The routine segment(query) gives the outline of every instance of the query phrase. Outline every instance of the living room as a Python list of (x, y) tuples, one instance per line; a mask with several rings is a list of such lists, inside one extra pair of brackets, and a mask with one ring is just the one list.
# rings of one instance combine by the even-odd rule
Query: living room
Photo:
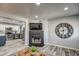
[[(2, 38), (0, 40), (0, 46), (1, 44), (0, 48), (0, 50), (1, 48), (0, 53), (1, 51), (0, 56), (37, 56), (35, 55), (40, 56), (38, 55), (47, 56), (79, 56), (79, 32), (78, 34), (79, 26), (78, 28), (79, 22), (79, 4), (77, 3), (42, 3), (38, 4), (34, 3), (12, 3), (14, 4), (8, 3), (1, 3), (0, 6), (0, 35)], [(39, 50), (38, 51), (40, 52), (35, 52), (32, 50), (35, 49), (35, 51)], [(27, 51), (27, 50), (31, 50), (32, 51)], [(3, 37), (1, 36), (5, 36), (5, 38)], [(28, 52), (30, 53), (25, 53)], [(5, 43), (2, 43), (3, 42)], [(3, 52), (4, 51), (6, 52)], [(24, 53), (26, 54), (23, 54)]]

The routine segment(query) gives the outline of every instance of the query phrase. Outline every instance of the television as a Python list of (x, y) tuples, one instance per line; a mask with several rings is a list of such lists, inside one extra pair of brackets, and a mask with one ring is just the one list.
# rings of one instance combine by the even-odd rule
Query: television
[(42, 30), (42, 23), (30, 23), (29, 26), (30, 26), (30, 30)]

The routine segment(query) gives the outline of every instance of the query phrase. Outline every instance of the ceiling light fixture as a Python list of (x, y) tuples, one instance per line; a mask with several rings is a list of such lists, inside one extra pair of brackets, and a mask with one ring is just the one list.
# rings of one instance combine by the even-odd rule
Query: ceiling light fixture
[(38, 3), (37, 1), (36, 5), (40, 5), (39, 1)]
[(36, 18), (38, 18), (37, 14), (35, 17)]
[(66, 7), (65, 6), (64, 11), (66, 11), (70, 8), (68, 7)]

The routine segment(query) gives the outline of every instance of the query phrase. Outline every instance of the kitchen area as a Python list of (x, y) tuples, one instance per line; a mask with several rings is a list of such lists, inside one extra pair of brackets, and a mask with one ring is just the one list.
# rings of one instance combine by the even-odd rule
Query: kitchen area
[(6, 17), (0, 17), (0, 46), (4, 46), (6, 43), (6, 41), (13, 40), (21, 39), (24, 40), (24, 36), (25, 32), (24, 33), (25, 29), (25, 23), (21, 21), (15, 20), (10, 19)]
[(0, 56), (3, 55), (10, 55), (16, 51), (17, 50), (19, 49), (17, 48), (21, 49), (19, 48), (23, 48), (25, 43), (24, 44), (25, 40), (24, 42), (25, 38), (25, 22), (17, 20), (15, 20), (11, 18), (0, 16), (0, 53), (1, 51)]

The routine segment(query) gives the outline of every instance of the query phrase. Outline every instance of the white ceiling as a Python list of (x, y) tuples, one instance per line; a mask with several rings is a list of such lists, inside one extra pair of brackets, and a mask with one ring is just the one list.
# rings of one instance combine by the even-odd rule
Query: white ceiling
[[(3, 12), (9, 13), (20, 16), (25, 17), (31, 19), (36, 19), (35, 17), (35, 15), (38, 15), (39, 17), (37, 19), (46, 19), (53, 18), (57, 17), (66, 16), (77, 14), (79, 13), (79, 4), (75, 3), (69, 3), (71, 4), (67, 3), (63, 4), (65, 3), (58, 3), (60, 4), (56, 3), (50, 3), (52, 4), (48, 3), (42, 3), (38, 6), (34, 3), (24, 3), (10, 4), (12, 3), (8, 4), (9, 3), (5, 4), (1, 3), (3, 4), (0, 4), (0, 11)], [(64, 7), (68, 7), (70, 8), (66, 11), (64, 11)]]

